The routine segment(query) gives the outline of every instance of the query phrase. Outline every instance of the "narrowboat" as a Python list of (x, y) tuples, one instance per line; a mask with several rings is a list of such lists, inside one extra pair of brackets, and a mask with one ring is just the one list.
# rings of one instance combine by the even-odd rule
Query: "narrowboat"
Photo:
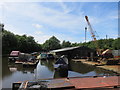
[(33, 57), (30, 57), (27, 61), (22, 63), (23, 67), (36, 66), (38, 64), (39, 60), (37, 60), (35, 56), (31, 56)]
[(54, 58), (53, 54), (47, 54), (47, 59), (49, 60), (53, 60)]
[(42, 60), (46, 60), (47, 58), (47, 53), (41, 53), (40, 56), (41, 61)]
[(13, 61), (16, 62), (14, 61), (19, 60), (19, 56), (21, 52), (19, 51), (12, 51), (9, 56), (8, 59), (9, 61)]
[(55, 63), (54, 66), (55, 70), (61, 70), (62, 69), (63, 70), (68, 69), (68, 60), (66, 56), (65, 55), (61, 56)]

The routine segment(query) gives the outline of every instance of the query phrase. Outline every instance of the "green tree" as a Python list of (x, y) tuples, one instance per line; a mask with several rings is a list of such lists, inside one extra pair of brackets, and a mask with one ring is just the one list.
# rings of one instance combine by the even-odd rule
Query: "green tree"
[(27, 37), (28, 36), (24, 35), (19, 38), (19, 40), (18, 44), (19, 42), (18, 47), (19, 51), (26, 53), (28, 52), (28, 43), (26, 39)]
[(57, 49), (61, 48), (60, 41), (54, 36), (52, 36), (48, 41), (47, 39), (43, 45), (42, 44), (43, 49), (48, 51), (51, 50)]
[(71, 47), (72, 46), (70, 42), (69, 41), (65, 41), (65, 39), (62, 43), (61, 47), (63, 48), (67, 47)]
[(34, 39), (34, 37), (30, 36), (22, 35), (24, 36), (18, 36), (19, 42), (19, 43), (18, 47), (21, 52), (32, 53), (33, 52), (42, 50), (42, 49), (41, 45), (37, 44)]
[(17, 50), (18, 41), (15, 35), (12, 33), (8, 31), (4, 30), (2, 33), (2, 53), (7, 53), (5, 54), (9, 53), (13, 50)]
[(79, 46), (81, 43), (74, 42), (76, 43), (71, 43), (71, 45), (72, 47)]
[(112, 46), (114, 47), (112, 48), (117, 50), (120, 49), (120, 38), (116, 39), (115, 39)]
[(113, 47), (112, 46), (114, 39), (113, 39), (109, 38), (111, 39), (104, 39), (103, 43), (104, 41), (103, 45), (103, 49), (112, 49)]
[(34, 37), (25, 35), (19, 36), (21, 35), (15, 35), (12, 33), (6, 30), (5, 29), (2, 33), (2, 49), (3, 47), (2, 52), (4, 54), (8, 54), (12, 51), (14, 50), (18, 50), (25, 53), (30, 53), (38, 51), (41, 51), (42, 49), (41, 45), (36, 42), (35, 43)]

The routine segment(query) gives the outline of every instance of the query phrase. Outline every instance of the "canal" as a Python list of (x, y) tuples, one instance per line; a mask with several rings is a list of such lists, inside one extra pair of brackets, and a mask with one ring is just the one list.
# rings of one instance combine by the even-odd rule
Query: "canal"
[[(36, 67), (22, 68), (24, 67), (20, 64), (9, 63), (7, 57), (4, 57), (2, 60), (2, 87), (5, 88), (11, 88), (11, 84), (14, 82), (29, 80), (41, 79), (50, 78), (60, 78), (59, 74), (58, 73), (54, 71), (54, 62), (56, 61), (52, 60), (45, 60), (39, 61), (39, 62)], [(94, 66), (84, 64), (80, 62), (76, 62), (70, 61), (69, 64), (69, 69), (67, 78), (68, 77), (84, 76), (88, 76), (103, 75), (107, 75), (105, 74), (113, 75), (114, 73), (115, 72), (108, 71), (98, 68), (97, 68)]]

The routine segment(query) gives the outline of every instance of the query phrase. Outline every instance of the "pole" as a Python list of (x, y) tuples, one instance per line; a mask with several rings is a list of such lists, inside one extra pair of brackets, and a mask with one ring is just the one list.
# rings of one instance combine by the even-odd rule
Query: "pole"
[(107, 34), (106, 36), (106, 40), (108, 38)]
[(87, 27), (85, 27), (85, 44), (86, 42), (86, 37)]

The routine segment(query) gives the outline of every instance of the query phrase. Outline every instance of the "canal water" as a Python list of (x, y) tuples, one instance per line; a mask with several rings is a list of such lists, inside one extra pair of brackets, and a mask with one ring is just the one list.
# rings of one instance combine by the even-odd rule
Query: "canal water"
[[(22, 68), (24, 67), (20, 64), (9, 63), (8, 60), (8, 58), (4, 57), (2, 60), (2, 87), (5, 88), (11, 88), (13, 82), (23, 81), (28, 80), (43, 79), (48, 78), (58, 78), (62, 77), (54, 70), (54, 64), (55, 60), (45, 60), (39, 61), (39, 62), (36, 67)], [(114, 73), (110, 71), (102, 70), (104, 69), (97, 68), (93, 66), (84, 64), (80, 62), (76, 62), (70, 61), (69, 63), (69, 67), (68, 76), (66, 77), (87, 76), (103, 75), (110, 74), (108, 75), (113, 75)]]

